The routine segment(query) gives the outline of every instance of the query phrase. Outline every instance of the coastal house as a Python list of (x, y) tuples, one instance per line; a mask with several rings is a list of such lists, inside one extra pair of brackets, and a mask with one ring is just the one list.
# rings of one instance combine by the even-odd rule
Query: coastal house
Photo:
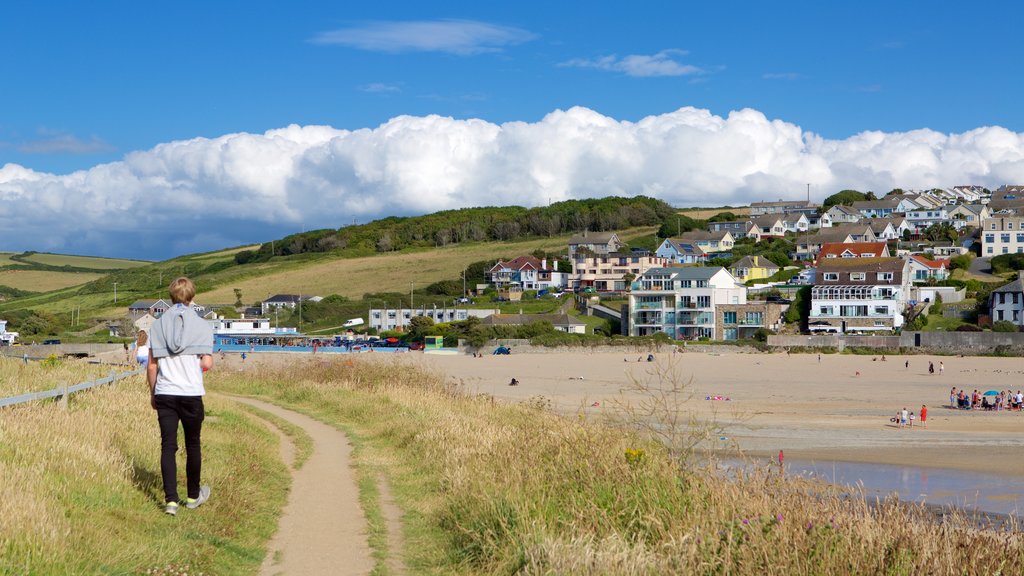
[(945, 280), (949, 277), (949, 260), (944, 259), (934, 260), (920, 254), (913, 254), (908, 257), (911, 282), (920, 283)]
[(896, 227), (896, 218), (869, 218), (861, 221), (860, 224), (867, 224), (871, 229), (877, 239), (885, 241), (899, 239), (901, 234)]
[(7, 320), (0, 320), (0, 346), (9, 346), (13, 345), (19, 336), (19, 332), (7, 332)]
[(901, 210), (901, 199), (895, 196), (891, 196), (876, 200), (858, 201), (852, 203), (851, 207), (856, 210), (865, 218), (883, 218), (888, 217), (896, 213), (903, 212), (909, 209), (915, 209), (920, 207), (908, 199), (909, 208), (905, 206)]
[(982, 256), (994, 256), (1003, 254), (1024, 252), (1024, 217), (1012, 215), (998, 215), (983, 220), (981, 233), (982, 247)]
[(749, 237), (754, 238), (755, 241), (760, 240), (761, 235), (759, 229), (749, 220), (739, 220), (735, 221), (731, 221), (709, 222), (707, 230), (710, 232), (729, 232), (735, 240)]
[(693, 244), (697, 246), (707, 253), (730, 252), (735, 244), (735, 239), (729, 231), (712, 231), (692, 230), (683, 234), (678, 239), (680, 242)]
[(767, 214), (753, 218), (751, 221), (758, 230), (760, 238), (771, 237), (784, 237), (786, 229), (781, 216), (774, 214)]
[(808, 229), (814, 230), (824, 228), (830, 228), (833, 224), (831, 216), (826, 212), (819, 213), (818, 210), (810, 214), (806, 214), (808, 221)]
[(878, 241), (869, 225), (864, 224), (848, 224), (820, 230), (816, 233), (798, 236), (796, 244), (796, 259), (809, 260), (816, 258), (824, 244), (833, 243), (875, 242)]
[(981, 204), (983, 198), (987, 198), (988, 192), (983, 186), (977, 185), (959, 185), (949, 188), (951, 192), (960, 199), (960, 201), (966, 204)]
[(801, 212), (787, 212), (782, 217), (783, 226), (786, 232), (797, 233), (806, 232), (810, 227), (807, 215)]
[(625, 291), (628, 285), (627, 274), (635, 278), (652, 268), (665, 266), (669, 263), (665, 258), (642, 251), (632, 252), (616, 252), (604, 254), (588, 254), (581, 252), (575, 253), (572, 259), (573, 271), (568, 281), (569, 287), (575, 291), (585, 291), (589, 289), (598, 292), (616, 292)]
[(858, 210), (850, 206), (836, 204), (829, 208), (825, 213), (831, 219), (832, 225), (837, 225), (857, 222), (864, 217)]
[(715, 307), (719, 304), (746, 304), (746, 289), (723, 267), (690, 267), (685, 268), (652, 268), (639, 277), (633, 284), (623, 316), (627, 326), (626, 333), (632, 336), (650, 336), (659, 332), (667, 334), (674, 339), (687, 340), (716, 337)]
[(729, 272), (740, 282), (746, 282), (752, 280), (760, 280), (769, 278), (779, 271), (780, 267), (761, 255), (748, 255), (733, 263), (729, 268)]
[(952, 223), (958, 230), (966, 226), (977, 227), (981, 226), (982, 221), (992, 216), (992, 213), (988, 206), (980, 203), (978, 204), (960, 204), (948, 210), (948, 215)]
[(805, 200), (780, 200), (778, 201), (770, 201), (754, 202), (750, 204), (750, 212), (752, 217), (762, 216), (767, 214), (778, 215), (807, 208), (816, 209), (816, 206)]
[(268, 315), (269, 313), (279, 311), (284, 308), (294, 310), (299, 303), (308, 301), (313, 302), (319, 302), (323, 297), (308, 295), (281, 294), (276, 294), (260, 302), (261, 315)]
[(1024, 210), (1024, 186), (1018, 185), (1004, 185), (991, 192), (990, 198), (988, 204), (989, 208), (994, 212), (1008, 209), (1017, 211)]
[(886, 331), (899, 329), (904, 323), (904, 314), (910, 290), (909, 262), (901, 258), (835, 258), (819, 260), (816, 277), (811, 294), (811, 305), (808, 327), (811, 332), (832, 332), (836, 333)]
[(708, 258), (707, 253), (695, 244), (680, 241), (675, 239), (666, 238), (658, 248), (655, 253), (656, 257), (664, 258), (668, 264), (695, 264), (705, 262)]
[(593, 232), (585, 230), (581, 233), (572, 236), (569, 241), (568, 250), (569, 258), (572, 259), (579, 252), (596, 255), (606, 255), (620, 250), (625, 245), (619, 239), (616, 233), (612, 232)]
[(907, 211), (905, 217), (913, 232), (920, 233), (929, 227), (937, 224), (950, 222), (949, 214), (944, 206), (935, 208), (931, 207)]
[(499, 261), (486, 273), (489, 282), (499, 289), (515, 283), (525, 290), (558, 289), (567, 287), (569, 274), (557, 271), (557, 260), (553, 261), (549, 268), (547, 258), (539, 259), (531, 255), (517, 257), (507, 262)]
[(749, 301), (743, 304), (719, 304), (715, 306), (715, 334), (714, 339), (728, 341), (740, 339), (753, 339), (756, 335), (757, 331), (763, 328), (776, 332), (781, 329), (784, 323), (784, 315), (790, 305), (763, 301)]
[(155, 300), (137, 300), (128, 306), (128, 315), (132, 320), (136, 320), (148, 314), (157, 318), (170, 307), (170, 303), (162, 299)]
[(369, 327), (378, 331), (396, 330), (404, 331), (413, 317), (426, 317), (431, 319), (436, 323), (463, 321), (471, 317), (482, 319), (500, 313), (499, 309), (475, 309), (455, 307), (447, 307), (426, 306), (415, 308), (404, 308), (400, 307), (379, 309), (375, 308), (369, 310)]
[(1024, 280), (1019, 278), (992, 291), (989, 301), (990, 314), (993, 321), (1011, 321), (1019, 327), (1024, 326)]
[(539, 322), (550, 322), (556, 330), (567, 333), (586, 334), (586, 323), (564, 313), (556, 314), (507, 314), (495, 313), (481, 320), (481, 326), (521, 326)]
[(883, 242), (843, 242), (839, 243), (826, 243), (822, 245), (817, 255), (817, 260), (836, 258), (867, 258), (890, 257), (887, 243)]

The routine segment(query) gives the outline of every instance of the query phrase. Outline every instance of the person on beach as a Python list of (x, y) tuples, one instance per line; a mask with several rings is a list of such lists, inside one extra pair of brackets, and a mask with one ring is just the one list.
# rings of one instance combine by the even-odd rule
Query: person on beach
[(941, 376), (944, 370), (944, 363), (941, 361), (940, 360), (939, 367), (939, 372), (940, 376)]
[(210, 495), (210, 486), (201, 484), (201, 429), (205, 417), (203, 373), (213, 367), (213, 333), (211, 325), (196, 314), (191, 304), (196, 292), (192, 280), (181, 276), (170, 283), (169, 290), (173, 305), (151, 326), (149, 363), (147, 369), (147, 378), (151, 394), (151, 405), (157, 412), (161, 436), (161, 472), (165, 496), (165, 513), (175, 516), (179, 507), (176, 458), (179, 421), (184, 431), (186, 458), (187, 497), (184, 502), (187, 508), (194, 509), (206, 502)]
[(900, 413), (900, 428), (905, 428), (907, 424), (908, 418), (908, 410), (904, 407)]
[(909, 360), (906, 360), (905, 363), (905, 369), (908, 370), (909, 370)]
[(934, 365), (932, 362), (929, 362), (929, 374), (934, 374), (935, 370)]
[(909, 413), (909, 417), (908, 424), (909, 428), (913, 428), (913, 424), (915, 419), (915, 415), (914, 411)]
[(952, 386), (950, 393), (950, 403), (949, 405), (950, 409), (958, 408), (957, 399), (958, 401), (957, 392), (957, 388)]
[(509, 383), (508, 385), (511, 386), (516, 386), (520, 383), (519, 382), (516, 378), (513, 377)]
[(920, 412), (920, 417), (919, 421), (921, 426), (926, 428), (927, 427), (926, 423), (927, 419), (927, 409), (926, 405), (922, 405)]

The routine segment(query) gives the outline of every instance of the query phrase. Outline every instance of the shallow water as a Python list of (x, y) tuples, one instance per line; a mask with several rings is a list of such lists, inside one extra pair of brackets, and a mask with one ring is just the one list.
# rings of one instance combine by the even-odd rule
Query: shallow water
[(1011, 515), (1019, 517), (1024, 516), (1024, 496), (1021, 492), (1024, 479), (1000, 475), (954, 470), (883, 464), (791, 460), (786, 459), (786, 474), (801, 474), (844, 486), (861, 486), (868, 497), (896, 494), (903, 501), (921, 502), (932, 505), (949, 506), (981, 512)]

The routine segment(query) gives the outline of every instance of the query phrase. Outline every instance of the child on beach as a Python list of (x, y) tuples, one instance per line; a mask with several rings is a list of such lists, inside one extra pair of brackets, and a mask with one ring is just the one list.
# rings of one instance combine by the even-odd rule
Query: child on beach
[(927, 407), (923, 404), (920, 410), (920, 419), (919, 421), (921, 426), (927, 428), (926, 422), (927, 416)]

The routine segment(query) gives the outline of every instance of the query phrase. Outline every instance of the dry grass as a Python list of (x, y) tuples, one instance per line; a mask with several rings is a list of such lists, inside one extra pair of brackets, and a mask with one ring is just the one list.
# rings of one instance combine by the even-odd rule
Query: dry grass
[(863, 499), (847, 499), (829, 487), (798, 478), (786, 479), (764, 469), (729, 477), (719, 473), (679, 467), (663, 447), (580, 417), (554, 416), (542, 397), (517, 405), (499, 405), (488, 397), (458, 395), (437, 375), (418, 373), (385, 357), (316, 362), (251, 372), (222, 385), (275, 398), (350, 428), (365, 447), (357, 459), (364, 468), (372, 453), (376, 465), (386, 467), (412, 529), (406, 549), (411, 563), (429, 572), (484, 574), (507, 573), (544, 574), (1015, 574), (1024, 573), (1024, 558), (1018, 552), (1024, 544), (1021, 533), (978, 529), (956, 517), (937, 524), (927, 510), (890, 503), (870, 508)]
[(750, 216), (750, 207), (738, 207), (729, 209), (724, 208), (708, 209), (694, 209), (682, 210), (678, 213), (696, 219), (707, 219), (720, 213), (726, 212), (730, 212), (738, 216)]
[[(30, 361), (26, 364), (21, 358), (11, 357), (0, 357), (0, 398), (53, 389), (65, 385), (71, 385), (107, 376), (111, 373), (111, 367), (91, 364), (75, 360), (62, 360), (55, 357), (42, 361)], [(17, 347), (12, 350), (17, 353)], [(125, 371), (123, 367), (118, 372)]]
[[(0, 410), (0, 474), (8, 497), (0, 499), (0, 574), (255, 574), (286, 495), (288, 473), (278, 459), (277, 437), (235, 408), (234, 403), (207, 398), (207, 420), (203, 428), (204, 481), (214, 487), (211, 501), (198, 511), (182, 510), (176, 519), (167, 517), (162, 510), (163, 495), (159, 466), (159, 432), (142, 377), (135, 378), (73, 395), (66, 411), (53, 402), (39, 402)], [(184, 486), (184, 459), (179, 459), (179, 486)]]
[(151, 262), (135, 260), (82, 256), (41, 253), (36, 253), (25, 258), (26, 261), (55, 266), (70, 266), (84, 268), (114, 270), (130, 268), (147, 265)]
[(46, 292), (80, 285), (94, 280), (103, 276), (103, 274), (97, 273), (56, 272), (32, 270), (5, 270), (0, 272), (0, 285), (8, 286), (13, 288), (35, 292)]
[[(251, 270), (262, 270), (259, 276), (225, 282), (221, 287), (200, 294), (202, 302), (233, 302), (235, 298), (233, 289), (240, 288), (246, 301), (254, 301), (278, 293), (330, 295), (335, 294), (357, 298), (366, 293), (389, 291), (406, 292), (412, 281), (419, 288), (440, 280), (460, 278), (464, 267), (473, 262), (527, 254), (537, 249), (562, 250), (566, 248), (569, 236), (515, 242), (499, 242), (452, 246), (411, 253), (382, 254), (363, 258), (320, 260), (288, 266), (267, 263), (252, 265)], [(645, 233), (649, 234), (654, 229), (636, 229), (624, 235), (627, 239)]]
[(15, 261), (11, 260), (11, 256), (15, 253), (0, 252), (0, 266), (4, 266), (17, 263)]

